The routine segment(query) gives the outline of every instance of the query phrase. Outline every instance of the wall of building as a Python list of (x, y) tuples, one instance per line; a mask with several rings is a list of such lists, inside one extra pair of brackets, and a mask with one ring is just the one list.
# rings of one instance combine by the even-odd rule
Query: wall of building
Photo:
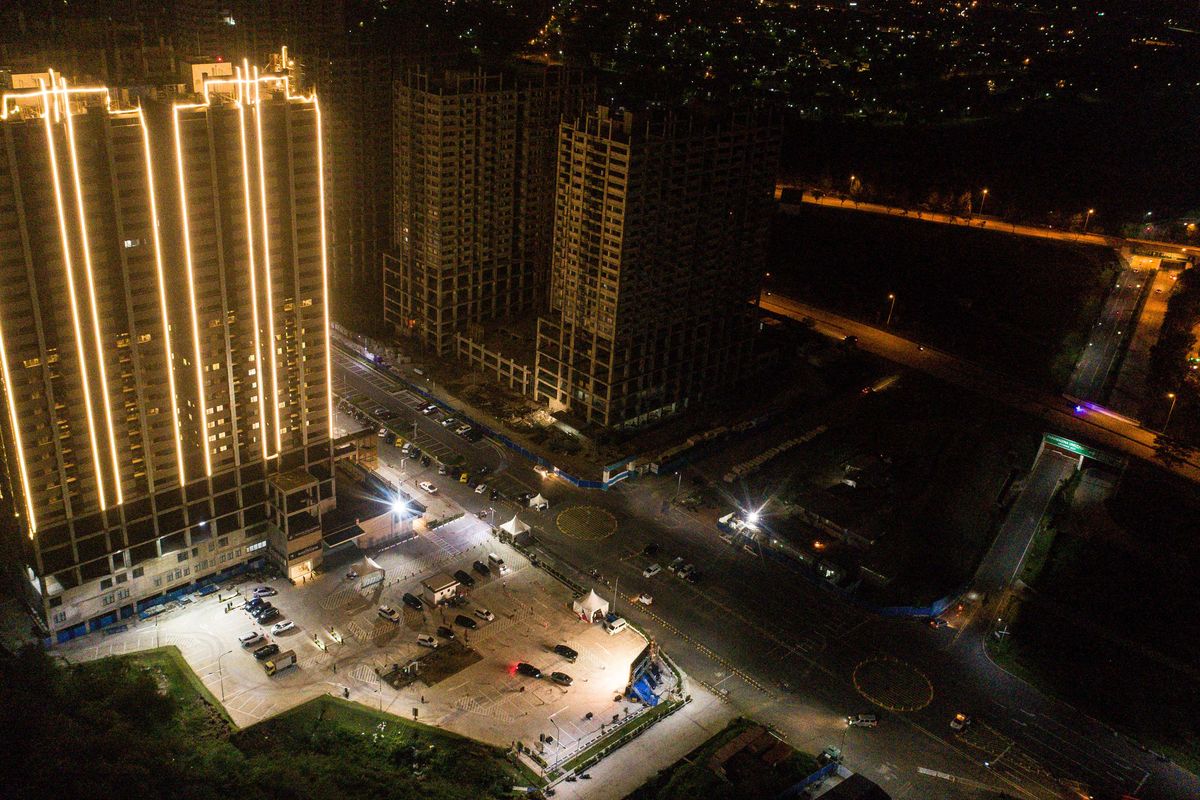
[(533, 391), (533, 369), (512, 359), (506, 358), (499, 352), (490, 350), (484, 345), (475, 341), (459, 333), (455, 333), (455, 355), (459, 360), (484, 373), (497, 382), (517, 391), (524, 395), (531, 395)]

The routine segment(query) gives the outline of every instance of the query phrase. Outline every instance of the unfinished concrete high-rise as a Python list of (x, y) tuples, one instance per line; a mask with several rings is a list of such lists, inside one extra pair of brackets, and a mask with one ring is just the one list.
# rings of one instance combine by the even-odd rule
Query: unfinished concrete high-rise
[(639, 425), (673, 413), (729, 388), (747, 368), (755, 329), (754, 302), (764, 270), (781, 134), (778, 118), (763, 110), (732, 111), (717, 115), (634, 114), (601, 108), (561, 125), (559, 148), (549, 314), (538, 321), (535, 398), (584, 422), (604, 427)]
[(468, 324), (534, 313), (544, 304), (549, 267), (558, 125), (563, 112), (575, 112), (594, 98), (594, 87), (569, 70), (529, 68), (502, 74), (449, 71), (436, 76), (413, 70), (395, 84), (393, 169), (395, 186), (393, 253), (384, 257), (384, 314), (399, 335), (409, 336), (438, 353), (447, 354), (453, 347), (455, 334)]

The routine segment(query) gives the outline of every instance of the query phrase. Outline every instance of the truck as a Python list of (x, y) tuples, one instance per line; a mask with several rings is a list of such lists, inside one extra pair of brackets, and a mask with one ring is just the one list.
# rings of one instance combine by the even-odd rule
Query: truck
[(297, 661), (296, 653), (292, 650), (280, 653), (264, 662), (264, 668), (268, 676), (272, 676), (282, 670), (286, 669), (295, 665)]

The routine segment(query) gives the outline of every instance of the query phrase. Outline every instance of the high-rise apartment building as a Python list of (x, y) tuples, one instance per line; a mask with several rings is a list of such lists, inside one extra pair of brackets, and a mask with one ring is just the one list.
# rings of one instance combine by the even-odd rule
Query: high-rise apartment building
[(559, 143), (549, 316), (539, 319), (535, 398), (597, 426), (635, 426), (662, 417), (728, 388), (746, 369), (755, 330), (753, 303), (763, 273), (782, 129), (769, 113), (749, 110), (713, 117), (614, 113), (602, 107), (575, 121), (563, 121)]
[(396, 83), (393, 169), (395, 188), (393, 254), (384, 257), (384, 315), (397, 331), (444, 355), (452, 349), (454, 333), (470, 324), (534, 312), (543, 304), (548, 273), (553, 210), (553, 181), (558, 122), (565, 111), (576, 112), (594, 97), (594, 87), (572, 72), (555, 69), (537, 69), (508, 74), (448, 72), (436, 77), (415, 70)]
[(242, 66), (231, 79), (209, 82), (200, 97), (168, 107), (117, 108), (105, 88), (74, 87), (52, 73), (39, 90), (4, 97), (0, 136), (0, 379), (3, 383), (2, 462), (3, 525), (21, 546), (31, 598), (53, 633), (63, 639), (131, 615), (154, 599), (265, 556), (294, 579), (320, 563), (320, 513), (333, 505), (327, 297), (327, 264), (320, 111), (315, 98), (291, 95), (286, 77)]

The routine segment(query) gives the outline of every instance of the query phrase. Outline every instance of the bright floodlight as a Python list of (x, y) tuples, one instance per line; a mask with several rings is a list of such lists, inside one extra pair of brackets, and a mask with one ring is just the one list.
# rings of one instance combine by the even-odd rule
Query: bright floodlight
[(402, 515), (409, 513), (411, 509), (409, 507), (407, 501), (401, 498), (397, 498), (393, 503), (392, 509), (394, 513)]
[(747, 516), (747, 521), (752, 524), (756, 524), (759, 520), (760, 516), (758, 511), (750, 511)]

